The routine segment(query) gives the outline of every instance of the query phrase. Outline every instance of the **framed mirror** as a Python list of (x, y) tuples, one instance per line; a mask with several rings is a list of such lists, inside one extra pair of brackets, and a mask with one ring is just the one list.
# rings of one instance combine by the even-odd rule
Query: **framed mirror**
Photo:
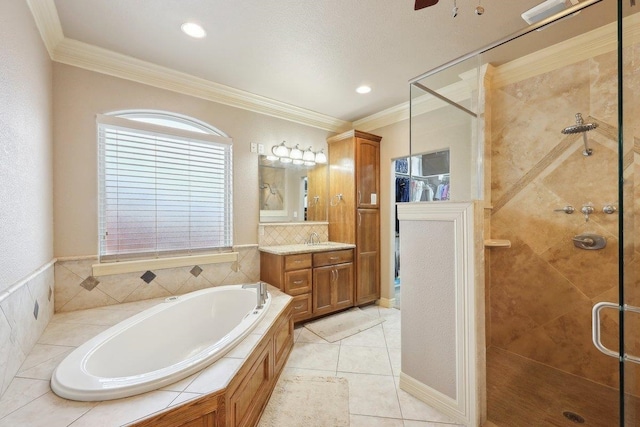
[(282, 163), (278, 160), (270, 160), (265, 156), (259, 156), (259, 186), (260, 222), (290, 222), (313, 221), (327, 221), (327, 164), (318, 164), (311, 166), (294, 165), (291, 163)]

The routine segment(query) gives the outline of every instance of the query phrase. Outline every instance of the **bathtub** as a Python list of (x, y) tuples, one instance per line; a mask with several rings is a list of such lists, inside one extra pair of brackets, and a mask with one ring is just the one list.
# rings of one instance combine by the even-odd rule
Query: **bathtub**
[(219, 359), (247, 336), (267, 312), (271, 301), (270, 296), (262, 308), (257, 307), (256, 289), (234, 285), (210, 288), (175, 297), (169, 297), (163, 302), (115, 325), (76, 348), (56, 368), (51, 379), (51, 388), (60, 397), (82, 401), (99, 401), (127, 397), (160, 388), (187, 377)]

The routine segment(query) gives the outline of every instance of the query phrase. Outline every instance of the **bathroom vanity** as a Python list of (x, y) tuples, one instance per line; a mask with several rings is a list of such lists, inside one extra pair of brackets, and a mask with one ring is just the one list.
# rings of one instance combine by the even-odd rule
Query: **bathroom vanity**
[(304, 244), (268, 246), (260, 247), (260, 279), (276, 287), (293, 297), (292, 306), (294, 322), (306, 320), (354, 306), (355, 299), (354, 244), (326, 242), (320, 244), (310, 245)]

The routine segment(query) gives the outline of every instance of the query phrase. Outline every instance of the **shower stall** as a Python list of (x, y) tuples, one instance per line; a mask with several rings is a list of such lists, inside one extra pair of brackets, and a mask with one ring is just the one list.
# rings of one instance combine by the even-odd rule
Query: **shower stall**
[[(426, 73), (411, 82), (411, 152), (419, 152), (429, 130), (442, 125), (436, 118), (443, 109), (458, 118), (456, 126), (468, 129), (460, 139), (451, 142), (451, 181), (462, 180), (466, 192), (456, 193), (457, 201), (481, 200), (484, 211), (484, 274), (476, 283), (484, 293), (484, 308), (475, 320), (484, 326), (484, 352), (478, 367), (486, 395), (480, 393), (482, 420), (497, 426), (568, 426), (578, 424), (607, 427), (640, 425), (640, 239), (640, 214), (640, 185), (635, 184), (640, 167), (640, 6), (629, 0), (586, 0), (538, 23), (478, 51)], [(466, 173), (454, 164), (466, 165)]]

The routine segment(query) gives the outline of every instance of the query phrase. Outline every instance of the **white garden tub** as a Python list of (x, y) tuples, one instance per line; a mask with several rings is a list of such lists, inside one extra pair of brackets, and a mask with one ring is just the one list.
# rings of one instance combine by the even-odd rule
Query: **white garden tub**
[(256, 289), (234, 285), (210, 288), (176, 297), (171, 297), (159, 304), (115, 325), (78, 347), (59, 364), (52, 375), (51, 388), (58, 395), (64, 398), (82, 401), (95, 401), (115, 399), (134, 395), (160, 388), (191, 375), (219, 359), (247, 336), (268, 310), (271, 297), (262, 308), (257, 308)]

